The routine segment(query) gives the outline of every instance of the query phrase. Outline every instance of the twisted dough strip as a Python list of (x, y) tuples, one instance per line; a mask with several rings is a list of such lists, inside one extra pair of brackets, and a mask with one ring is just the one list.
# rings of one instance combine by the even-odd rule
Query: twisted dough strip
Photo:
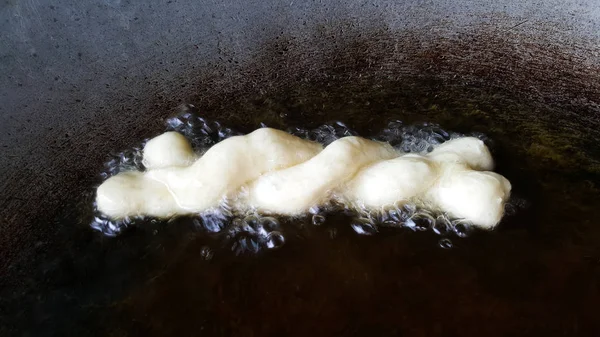
[(447, 212), (454, 217), (463, 218), (482, 228), (492, 228), (500, 221), (511, 187), (507, 179), (490, 171), (493, 167), (493, 161), (487, 147), (477, 138), (468, 137), (451, 140), (439, 146), (427, 155), (405, 154), (399, 153), (388, 144), (357, 137), (345, 137), (335, 141), (323, 149), (322, 145), (296, 137), (285, 132), (268, 128), (261, 128), (247, 135), (231, 137), (213, 146), (201, 158), (196, 158), (187, 139), (179, 133), (168, 132), (149, 141), (144, 148), (144, 162), (147, 172), (127, 172), (111, 177), (98, 187), (96, 200), (100, 211), (113, 218), (141, 215), (160, 217), (201, 212), (217, 206), (224, 197), (237, 197), (239, 207), (289, 215), (299, 214), (334, 197), (350, 206), (377, 209), (400, 202), (418, 202), (428, 207)]

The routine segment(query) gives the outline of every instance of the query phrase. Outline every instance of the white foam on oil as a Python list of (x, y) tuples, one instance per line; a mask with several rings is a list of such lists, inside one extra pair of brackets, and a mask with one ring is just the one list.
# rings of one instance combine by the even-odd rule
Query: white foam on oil
[[(349, 184), (347, 179), (331, 183), (332, 177), (325, 179), (315, 187), (319, 193), (333, 199), (336, 206), (324, 205), (326, 200), (305, 200), (300, 208), (255, 207), (240, 207), (240, 203), (246, 203), (255, 194), (266, 196), (266, 204), (290, 205), (289, 201), (279, 204), (275, 201), (295, 193), (273, 193), (272, 178), (257, 179), (270, 188), (269, 193), (256, 193), (256, 182), (248, 185), (243, 182), (255, 180), (257, 175), (262, 177), (265, 172), (255, 171), (254, 175), (242, 177), (237, 184), (245, 187), (237, 193), (224, 193), (208, 207), (201, 209), (178, 205), (183, 211), (161, 214), (160, 217), (174, 216), (181, 213), (194, 214), (197, 225), (210, 232), (227, 233), (226, 237), (232, 239), (237, 236), (231, 249), (243, 251), (278, 248), (286, 241), (276, 218), (268, 217), (269, 226), (256, 226), (263, 217), (259, 214), (272, 213), (295, 215), (308, 211), (310, 202), (314, 205), (321, 203), (320, 211), (312, 212), (312, 221), (316, 226), (325, 222), (327, 212), (344, 210), (354, 214), (353, 228), (358, 234), (372, 235), (384, 227), (405, 228), (417, 231), (428, 230), (443, 236), (454, 235), (461, 237), (468, 235), (471, 225), (468, 221), (449, 215), (443, 209), (429, 207), (417, 198), (406, 198), (400, 202), (390, 202), (400, 191), (408, 195), (422, 195), (423, 185), (415, 186), (414, 181), (431, 181), (426, 169), (411, 168), (411, 165), (436, 165), (437, 157), (452, 158), (452, 151), (433, 151), (445, 147), (439, 145), (465, 136), (447, 132), (434, 125), (405, 126), (400, 122), (394, 121), (372, 140), (390, 144), (383, 146), (380, 142), (378, 149), (387, 154), (374, 156), (373, 160), (366, 160), (344, 175), (353, 178)], [(168, 129), (177, 133), (169, 134), (179, 142), (184, 138), (190, 141), (189, 149), (180, 153), (168, 152), (169, 158), (158, 158), (154, 164), (143, 157), (142, 146), (120, 154), (107, 163), (106, 178), (124, 171), (138, 171), (132, 174), (147, 175), (145, 163), (152, 172), (164, 166), (163, 160), (175, 162), (181, 159), (181, 167), (190, 163), (190, 153), (195, 158), (209, 154), (213, 146), (239, 133), (215, 123), (211, 123), (192, 113), (188, 113), (167, 121)], [(289, 134), (322, 144), (325, 148), (341, 138), (357, 135), (342, 123), (336, 122), (311, 130), (297, 128), (288, 130)], [(92, 226), (109, 235), (115, 235), (126, 227), (147, 215), (141, 212), (120, 217), (116, 220), (101, 216), (97, 217)], [(398, 162), (399, 179), (390, 180), (368, 174), (369, 170), (393, 171), (394, 162)], [(220, 164), (218, 155), (203, 166), (209, 171), (212, 163), (214, 168), (224, 170), (230, 164), (231, 154), (227, 154), (227, 160)], [(333, 172), (346, 169), (350, 161), (365, 151), (349, 152)], [(292, 179), (279, 179), (290, 185), (284, 189), (301, 190), (303, 185), (296, 182), (298, 175), (288, 174)], [(476, 161), (481, 159), (476, 156), (471, 158), (467, 155), (467, 164), (477, 169), (490, 169), (490, 167)], [(240, 165), (246, 166), (248, 160), (255, 160), (252, 155), (243, 159)], [(313, 183), (310, 174), (304, 178), (304, 184)], [(311, 154), (325, 152), (313, 146)], [(323, 172), (323, 165), (316, 167), (312, 172)], [(379, 191), (373, 197), (363, 190)], [(301, 158), (300, 163), (307, 163), (308, 154)], [(352, 194), (369, 196), (364, 198), (354, 198)], [(357, 140), (368, 143), (366, 139), (349, 137)], [(160, 209), (161, 205), (153, 205), (151, 209)], [(275, 175), (279, 170), (266, 170)], [(347, 200), (361, 200), (357, 204)], [(293, 168), (294, 163), (284, 163)]]

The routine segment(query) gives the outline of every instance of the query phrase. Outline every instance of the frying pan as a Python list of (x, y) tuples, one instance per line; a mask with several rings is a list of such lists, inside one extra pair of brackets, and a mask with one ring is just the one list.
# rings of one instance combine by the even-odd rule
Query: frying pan
[[(5, 336), (261, 336), (265, 335), (382, 336), (532, 336), (542, 335), (591, 336), (600, 333), (598, 319), (600, 256), (599, 160), (600, 118), (600, 5), (594, 0), (527, 2), (505, 0), (445, 1), (147, 1), (139, 3), (118, 0), (49, 2), (29, 0), (6, 0), (0, 4), (0, 297), (0, 335)], [(282, 250), (244, 258), (230, 254), (207, 235), (179, 222), (134, 227), (111, 239), (89, 228), (93, 195), (103, 163), (111, 156), (165, 130), (164, 119), (179, 113), (185, 104), (194, 104), (202, 116), (247, 132), (264, 124), (280, 128), (297, 125), (311, 128), (333, 120), (341, 120), (364, 135), (378, 132), (389, 120), (400, 119), (406, 123), (429, 122), (457, 132), (482, 132), (488, 136), (498, 162), (498, 171), (510, 178), (523, 206), (493, 233), (476, 233), (445, 251), (436, 246), (435, 234), (398, 232), (365, 238), (351, 233), (342, 218), (323, 228), (306, 228), (291, 235)]]

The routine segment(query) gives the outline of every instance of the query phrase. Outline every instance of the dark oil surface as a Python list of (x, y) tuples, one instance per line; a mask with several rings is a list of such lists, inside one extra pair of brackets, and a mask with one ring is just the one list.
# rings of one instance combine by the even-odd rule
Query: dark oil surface
[[(337, 119), (366, 137), (378, 133), (390, 120), (401, 120), (406, 123), (435, 122), (446, 130), (465, 133), (481, 132), (489, 137), (498, 172), (506, 176), (513, 184), (513, 194), (524, 200), (522, 207), (492, 232), (474, 232), (469, 238), (452, 238), (452, 249), (441, 249), (436, 234), (400, 229), (369, 236), (356, 235), (343, 215), (330, 216), (318, 227), (302, 221), (283, 222), (287, 241), (282, 248), (258, 254), (236, 255), (216, 238), (183, 219), (132, 226), (116, 237), (107, 237), (91, 229), (93, 184), (85, 197), (73, 196), (73, 201), (47, 220), (62, 223), (57, 242), (36, 257), (37, 269), (1, 300), (9, 330), (23, 336), (368, 336), (597, 336), (600, 331), (600, 221), (598, 147), (589, 126), (569, 118), (569, 111), (555, 110), (552, 106), (524, 103), (498, 92), (452, 86), (447, 87), (423, 80), (413, 83), (364, 78), (345, 78), (342, 74), (326, 81), (300, 82), (267, 92), (229, 97), (216, 103), (191, 102), (208, 118), (244, 132), (265, 125), (285, 129), (292, 126), (311, 128)], [(164, 129), (148, 130), (150, 135), (160, 134)]]

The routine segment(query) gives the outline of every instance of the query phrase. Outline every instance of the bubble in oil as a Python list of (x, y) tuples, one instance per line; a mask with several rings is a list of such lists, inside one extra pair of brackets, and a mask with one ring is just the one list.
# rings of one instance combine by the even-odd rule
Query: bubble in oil
[(447, 238), (443, 238), (438, 241), (439, 248), (440, 247), (444, 249), (449, 249), (453, 248), (453, 244), (451, 240)]
[(118, 153), (112, 154), (108, 160), (104, 164), (104, 168), (100, 175), (102, 179), (107, 179), (121, 172), (134, 171), (134, 170), (141, 171), (146, 170), (142, 162), (143, 156), (143, 147), (148, 140), (144, 140), (141, 144), (129, 150), (126, 150)]
[(104, 235), (110, 237), (114, 237), (120, 234), (134, 223), (141, 221), (144, 217), (129, 218), (114, 220), (107, 217), (100, 213), (97, 209), (94, 203), (94, 215), (92, 220), (90, 223), (90, 227), (95, 230), (100, 232)]
[(439, 235), (444, 236), (448, 235), (451, 231), (452, 229), (450, 221), (445, 215), (439, 215), (435, 220), (433, 224), (432, 230), (435, 234)]
[(472, 230), (472, 225), (467, 221), (460, 219), (459, 219), (452, 222), (452, 227), (453, 231), (456, 235), (457, 236), (461, 238), (465, 238), (469, 236)]
[(359, 134), (340, 121), (335, 122), (323, 125), (311, 130), (298, 127), (293, 127), (288, 129), (287, 132), (298, 137), (318, 142), (326, 146), (338, 139), (348, 136), (355, 136)]
[(200, 256), (202, 259), (207, 260), (207, 261), (212, 259), (214, 255), (214, 252), (211, 248), (207, 246), (203, 246), (200, 251)]
[(270, 249), (276, 249), (280, 248), (284, 245), (285, 241), (283, 234), (277, 231), (273, 231), (275, 232), (272, 232), (268, 235), (266, 243), (266, 247)]
[(236, 135), (242, 134), (230, 128), (224, 127), (218, 122), (214, 121), (209, 121), (198, 115), (198, 109), (192, 105), (187, 105), (182, 109), (183, 113), (178, 116), (167, 119), (166, 123), (167, 127), (167, 131), (175, 131), (181, 133), (189, 139), (194, 149), (201, 151), (223, 140)]
[(368, 236), (376, 234), (378, 231), (376, 224), (360, 219), (356, 219), (356, 220), (352, 222), (351, 227), (357, 234), (362, 235), (366, 235)]
[(309, 213), (314, 215), (315, 214), (319, 214), (321, 211), (320, 207), (318, 206), (313, 206), (309, 208)]
[(383, 213), (385, 216), (383, 222), (387, 224), (392, 226), (403, 223), (405, 220), (406, 222), (406, 216), (400, 209), (396, 208), (393, 208), (388, 211)]
[(425, 210), (420, 210), (419, 212), (415, 212), (411, 218), (411, 220), (413, 220), (415, 224), (415, 228), (419, 228), (420, 231), (433, 230), (434, 227), (436, 223), (436, 217), (429, 212)]
[(221, 212), (217, 211), (208, 212), (199, 214), (198, 218), (194, 219), (194, 224), (208, 232), (213, 233), (218, 233), (222, 231), (226, 227), (230, 220), (226, 215)]
[(284, 235), (281, 231), (281, 227), (279, 221), (273, 217), (263, 217), (256, 214), (252, 214), (242, 218), (237, 218), (231, 222), (232, 224), (228, 230), (227, 240), (230, 241), (231, 250), (237, 255), (250, 254), (255, 254), (266, 249), (271, 250), (281, 248), (285, 243), (285, 239)]
[(259, 252), (260, 248), (257, 238), (246, 233), (245, 235), (242, 235), (235, 240), (231, 246), (231, 250), (237, 255), (253, 254), (257, 254)]
[(316, 214), (312, 216), (312, 224), (316, 226), (319, 226), (325, 223), (326, 219), (326, 217), (322, 215), (318, 214)]
[(429, 123), (425, 123), (405, 126), (402, 121), (396, 120), (388, 123), (387, 127), (382, 130), (374, 139), (387, 142), (395, 148), (407, 153), (415, 153), (424, 154), (432, 151), (434, 147), (453, 138), (462, 136), (457, 133), (450, 133), (444, 130), (435, 124)]

